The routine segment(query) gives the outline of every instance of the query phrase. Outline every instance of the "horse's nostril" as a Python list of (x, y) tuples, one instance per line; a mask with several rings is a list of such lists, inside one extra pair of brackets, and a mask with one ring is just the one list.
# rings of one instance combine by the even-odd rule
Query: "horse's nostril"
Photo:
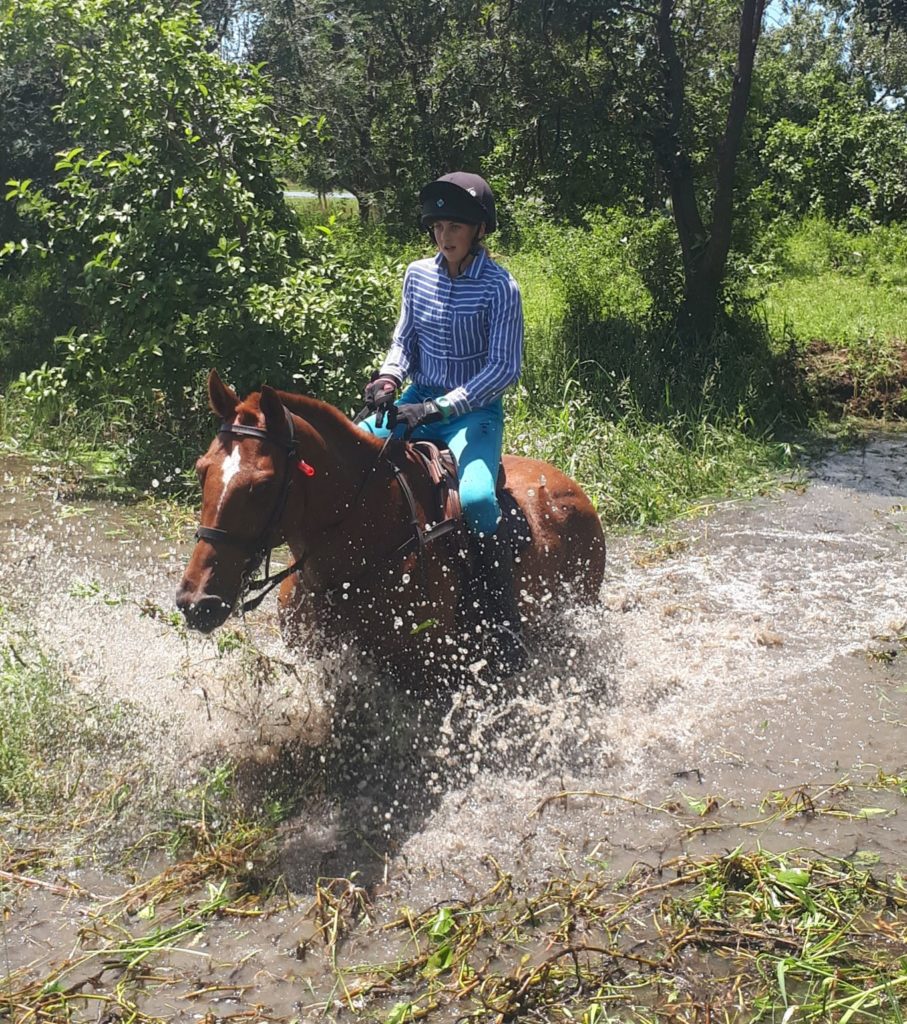
[(188, 595), (181, 591), (177, 595), (176, 603), (178, 608), (182, 611), (188, 626), (201, 632), (210, 632), (224, 622), (230, 613), (231, 605), (216, 595), (207, 595), (196, 601), (192, 601)]

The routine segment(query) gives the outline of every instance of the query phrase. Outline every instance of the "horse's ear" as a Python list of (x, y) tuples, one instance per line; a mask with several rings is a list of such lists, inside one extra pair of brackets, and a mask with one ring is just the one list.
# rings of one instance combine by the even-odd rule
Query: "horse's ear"
[(265, 420), (266, 428), (269, 433), (280, 436), (288, 432), (285, 410), (283, 404), (274, 389), (267, 385), (263, 385), (260, 394), (260, 408)]
[(239, 400), (235, 392), (223, 383), (216, 370), (212, 369), (209, 374), (208, 385), (209, 400), (212, 411), (224, 421), (231, 421), (234, 417)]

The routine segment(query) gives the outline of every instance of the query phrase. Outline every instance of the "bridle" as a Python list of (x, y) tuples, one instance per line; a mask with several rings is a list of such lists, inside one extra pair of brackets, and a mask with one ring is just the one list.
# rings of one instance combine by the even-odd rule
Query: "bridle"
[[(315, 471), (298, 457), (296, 446), (296, 433), (291, 412), (284, 407), (289, 434), (288, 438), (280, 437), (262, 428), (223, 421), (217, 433), (243, 438), (249, 437), (271, 442), (284, 450), (286, 455), (283, 481), (278, 499), (266, 524), (254, 541), (245, 541), (220, 528), (200, 526), (195, 531), (195, 539), (234, 545), (247, 554), (247, 560), (238, 597), (239, 610), (244, 614), (257, 608), (271, 590), (306, 564), (308, 553), (277, 573), (270, 575), (270, 557), (274, 546), (269, 540), (283, 516), (292, 480), (294, 456), (301, 471), (310, 477)], [(384, 557), (390, 559), (401, 557), (415, 548), (422, 555), (427, 544), (445, 535), (458, 526), (457, 520), (448, 519), (431, 528), (423, 528), (419, 520), (416, 500), (403, 470), (387, 458), (408, 507), (412, 532), (405, 541)], [(391, 436), (386, 439), (371, 470), (366, 474), (348, 507), (352, 509), (357, 505), (367, 484), (385, 455)], [(264, 560), (265, 564), (265, 577), (257, 580), (251, 579)], [(241, 600), (250, 591), (260, 591), (256, 596), (246, 601)], [(339, 526), (345, 518), (332, 526)]]
[[(306, 555), (274, 575), (270, 575), (270, 557), (274, 545), (270, 543), (271, 536), (283, 516), (292, 480), (292, 456), (296, 455), (296, 435), (291, 413), (284, 407), (289, 433), (287, 440), (262, 428), (223, 421), (217, 434), (228, 434), (242, 439), (248, 437), (271, 442), (284, 450), (286, 454), (283, 481), (278, 499), (266, 524), (256, 539), (250, 542), (237, 538), (227, 531), (216, 527), (199, 526), (195, 533), (196, 540), (206, 540), (210, 543), (225, 543), (240, 548), (248, 555), (238, 600), (242, 599), (249, 591), (260, 591), (257, 596), (240, 604), (240, 610), (244, 613), (255, 609), (272, 589), (303, 566), (306, 560)], [(253, 580), (253, 576), (264, 560), (266, 573), (263, 579)]]

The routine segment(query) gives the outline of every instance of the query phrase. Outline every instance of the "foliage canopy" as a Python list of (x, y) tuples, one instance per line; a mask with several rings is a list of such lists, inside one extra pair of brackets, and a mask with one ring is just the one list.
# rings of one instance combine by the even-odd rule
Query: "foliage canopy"
[[(23, 239), (5, 243), (5, 256), (46, 259), (75, 303), (76, 324), (62, 343), (62, 387), (93, 399), (111, 395), (130, 400), (136, 421), (165, 429), (196, 409), (197, 376), (217, 364), (239, 388), (250, 389), (265, 380), (283, 387), (308, 363), (311, 387), (339, 400), (349, 389), (349, 378), (367, 362), (389, 314), (383, 280), (343, 264), (328, 234), (304, 237), (274, 171), (277, 153), (306, 146), (304, 120), (295, 132), (282, 132), (274, 122), (269, 93), (260, 68), (229, 63), (213, 52), (193, 6), (135, 5), (127, 0), (20, 0), (15, 5), (15, 36), (4, 41), (4, 67), (11, 69), (42, 57), (44, 77), (54, 81), (62, 99), (55, 109), (54, 141), (67, 140), (46, 180), (12, 179), (8, 195), (29, 230)], [(36, 46), (51, 25), (52, 47)]]

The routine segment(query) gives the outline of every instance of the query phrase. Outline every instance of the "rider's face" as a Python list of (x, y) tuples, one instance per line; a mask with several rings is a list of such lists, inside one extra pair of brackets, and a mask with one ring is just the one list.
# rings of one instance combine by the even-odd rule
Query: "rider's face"
[(435, 242), (439, 251), (445, 259), (450, 269), (456, 272), (462, 262), (466, 259), (475, 240), (484, 236), (486, 226), (469, 224), (452, 220), (436, 220), (433, 225), (433, 234)]

